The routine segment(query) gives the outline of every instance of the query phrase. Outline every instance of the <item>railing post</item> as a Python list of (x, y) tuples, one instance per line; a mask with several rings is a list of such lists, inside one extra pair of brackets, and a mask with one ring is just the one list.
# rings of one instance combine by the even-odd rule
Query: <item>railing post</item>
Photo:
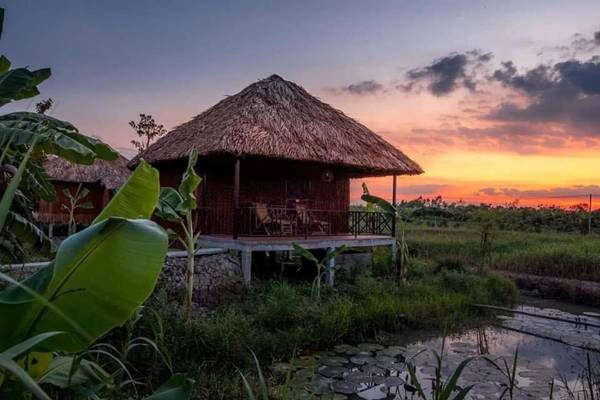
[(303, 218), (304, 226), (304, 236), (306, 240), (308, 237), (308, 232), (310, 228), (311, 224), (311, 212), (307, 209), (305, 208), (303, 211), (304, 214), (302, 220)]
[[(397, 205), (396, 197), (397, 191), (396, 187), (397, 181), (397, 175), (393, 175), (393, 186), (392, 203), (394, 207), (395, 210)], [(396, 211), (392, 216), (392, 221), (391, 225), (392, 229), (391, 236), (395, 238), (396, 236), (396, 213), (397, 215)]]
[(239, 201), (240, 179), (240, 159), (236, 157), (234, 171), (233, 206), (233, 239), (238, 239), (239, 223)]

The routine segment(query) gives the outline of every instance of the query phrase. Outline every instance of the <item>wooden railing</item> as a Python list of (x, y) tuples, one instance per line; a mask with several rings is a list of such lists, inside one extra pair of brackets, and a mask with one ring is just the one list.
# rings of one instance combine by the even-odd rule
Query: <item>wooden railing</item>
[(204, 208), (197, 211), (197, 226), (203, 234), (209, 234), (222, 233), (226, 230), (233, 233), (234, 238), (241, 236), (285, 236), (296, 237), (323, 236), (342, 236), (379, 235), (394, 236), (394, 218), (390, 215), (378, 212), (341, 210), (331, 210), (303, 209), (267, 206), (269, 207), (239, 207), (233, 211), (233, 227), (220, 226), (231, 218), (221, 218), (217, 215), (212, 214), (211, 210)]

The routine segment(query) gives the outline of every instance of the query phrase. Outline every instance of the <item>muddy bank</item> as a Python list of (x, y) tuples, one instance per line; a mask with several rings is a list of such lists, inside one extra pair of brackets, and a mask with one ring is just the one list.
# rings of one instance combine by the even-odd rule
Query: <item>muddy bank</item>
[(518, 285), (520, 289), (529, 292), (533, 295), (564, 300), (593, 306), (600, 306), (600, 283), (596, 282), (542, 276), (530, 274), (502, 271), (496, 271), (513, 280)]

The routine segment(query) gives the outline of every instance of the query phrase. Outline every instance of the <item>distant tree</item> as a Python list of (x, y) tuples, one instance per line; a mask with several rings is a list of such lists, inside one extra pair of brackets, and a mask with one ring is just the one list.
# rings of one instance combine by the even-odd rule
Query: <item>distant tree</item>
[(50, 97), (48, 99), (38, 102), (35, 107), (36, 108), (36, 112), (40, 114), (45, 114), (53, 105), (53, 101)]
[(140, 153), (146, 150), (155, 139), (165, 134), (166, 132), (163, 125), (158, 125), (152, 116), (141, 113), (139, 122), (131, 121), (128, 124), (135, 130), (137, 135), (141, 138), (140, 141), (132, 140), (131, 142)]

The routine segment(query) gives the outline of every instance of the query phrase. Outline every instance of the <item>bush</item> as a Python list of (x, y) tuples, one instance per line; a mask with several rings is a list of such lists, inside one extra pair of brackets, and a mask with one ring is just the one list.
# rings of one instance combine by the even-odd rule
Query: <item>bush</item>
[(434, 271), (437, 273), (444, 271), (465, 272), (466, 270), (464, 266), (463, 262), (460, 258), (454, 257), (445, 258), (440, 260), (437, 264)]

